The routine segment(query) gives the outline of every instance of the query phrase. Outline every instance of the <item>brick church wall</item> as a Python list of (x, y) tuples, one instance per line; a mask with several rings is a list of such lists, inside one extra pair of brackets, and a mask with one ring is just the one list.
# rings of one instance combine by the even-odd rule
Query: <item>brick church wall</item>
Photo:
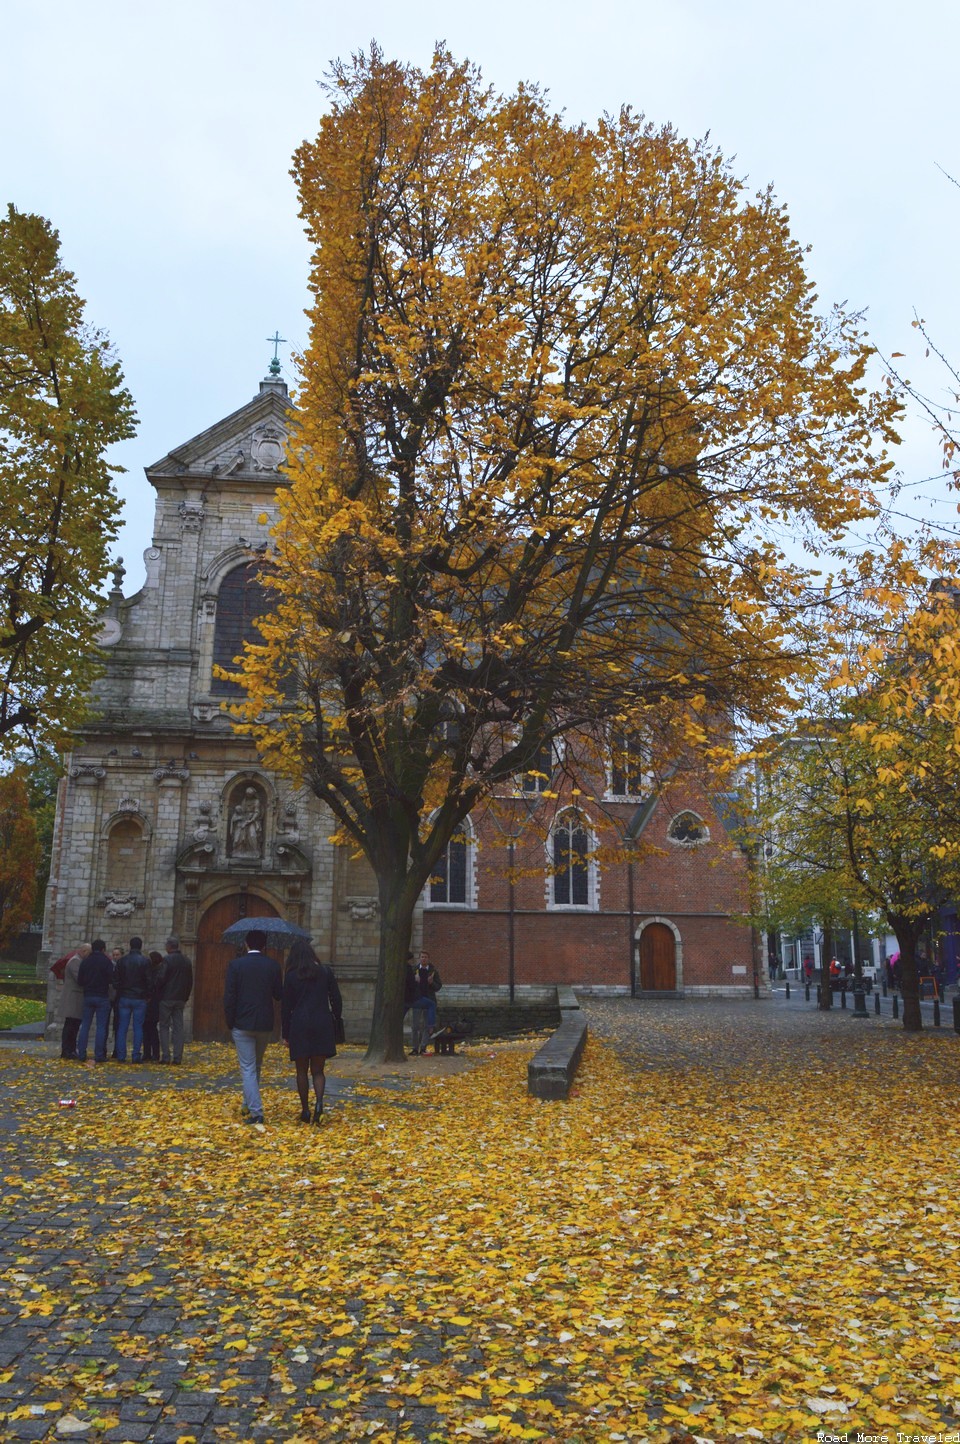
[[(536, 827), (528, 826), (515, 845), (513, 980), (515, 985), (558, 984), (626, 991), (639, 984), (638, 938), (645, 923), (658, 919), (672, 926), (678, 939), (682, 991), (738, 993), (753, 989), (754, 943), (752, 929), (736, 916), (747, 904), (748, 860), (731, 839), (709, 797), (693, 780), (686, 779), (665, 791), (638, 840), (633, 867), (633, 902), (631, 926), (629, 864), (622, 857), (598, 864), (591, 907), (551, 910), (546, 818)], [(423, 906), (423, 942), (446, 982), (507, 985), (510, 973), (510, 895), (504, 827), (482, 814), (476, 820), (473, 905), (461, 908)], [(670, 820), (686, 809), (694, 811), (706, 824), (709, 839), (702, 844), (678, 845), (669, 838)], [(615, 822), (621, 841), (637, 804), (613, 803), (603, 807), (603, 823)], [(598, 840), (602, 842), (601, 819), (595, 816)], [(580, 801), (581, 810), (590, 817), (590, 806)], [(564, 811), (561, 796), (554, 814)]]

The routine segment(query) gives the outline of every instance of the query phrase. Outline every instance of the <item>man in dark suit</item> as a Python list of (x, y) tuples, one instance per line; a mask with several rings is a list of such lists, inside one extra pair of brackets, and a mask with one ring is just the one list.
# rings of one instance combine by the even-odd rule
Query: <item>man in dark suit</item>
[(263, 1124), (264, 1118), (259, 1084), (264, 1054), (273, 1034), (275, 1021), (275, 1005), (282, 997), (283, 980), (279, 963), (264, 953), (267, 942), (266, 934), (260, 930), (251, 930), (246, 937), (247, 953), (232, 959), (228, 966), (224, 996), (225, 1017), (235, 1045), (239, 1064), (245, 1109), (245, 1123)]
[(83, 993), (84, 1002), (82, 1019), (77, 1038), (77, 1056), (80, 1061), (86, 1061), (88, 1037), (92, 1025), (96, 1020), (95, 1051), (95, 1061), (102, 1064), (106, 1059), (106, 1046), (111, 1006), (109, 993), (114, 981), (114, 963), (106, 953), (106, 945), (103, 939), (94, 939), (92, 951), (81, 961), (77, 975), (77, 982)]

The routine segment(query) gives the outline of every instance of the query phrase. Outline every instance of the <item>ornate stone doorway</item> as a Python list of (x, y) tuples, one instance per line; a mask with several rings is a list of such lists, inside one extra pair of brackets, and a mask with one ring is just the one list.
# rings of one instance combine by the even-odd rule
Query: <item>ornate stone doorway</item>
[(645, 926), (640, 937), (639, 950), (639, 984), (641, 992), (675, 992), (677, 987), (676, 942), (673, 930), (662, 922), (651, 922)]
[(228, 895), (213, 903), (200, 919), (197, 937), (194, 1004), (193, 1013), (193, 1037), (197, 1040), (227, 1040), (228, 1036), (223, 1015), (223, 992), (227, 967), (236, 950), (235, 946), (221, 942), (223, 931), (242, 917), (272, 917), (278, 915), (276, 908), (262, 896), (246, 892)]

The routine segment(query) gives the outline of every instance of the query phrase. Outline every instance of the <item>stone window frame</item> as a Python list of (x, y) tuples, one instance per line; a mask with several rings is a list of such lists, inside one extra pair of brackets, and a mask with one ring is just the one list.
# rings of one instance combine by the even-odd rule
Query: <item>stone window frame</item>
[[(614, 750), (616, 737), (624, 738), (628, 745), (635, 743), (642, 754), (649, 753), (648, 741), (639, 733), (627, 734), (621, 729), (617, 731), (611, 729), (606, 738), (605, 779), (604, 800), (639, 803), (645, 801), (653, 792), (655, 784), (654, 774), (648, 759), (639, 767), (641, 790), (614, 790), (615, 773)], [(629, 769), (625, 768), (627, 783), (631, 780)]]
[[(710, 830), (701, 815), (696, 812), (691, 808), (684, 808), (672, 816), (667, 828), (666, 834), (668, 842), (673, 846), (688, 849), (698, 848), (707, 845), (711, 839)], [(701, 830), (701, 835), (694, 838), (682, 838), (674, 836), (674, 828), (684, 818), (691, 818), (698, 824)]]
[(218, 554), (202, 577), (197, 619), (197, 648), (198, 654), (197, 691), (200, 701), (208, 701), (215, 707), (227, 706), (243, 693), (225, 690), (230, 685), (214, 677), (215, 646), (218, 600), (223, 583), (229, 575), (243, 566), (261, 566), (264, 559), (251, 556), (251, 547), (236, 542)]
[[(566, 807), (553, 819), (546, 842), (547, 875), (545, 881), (545, 899), (547, 911), (555, 913), (593, 913), (600, 911), (600, 894), (599, 869), (596, 860), (597, 835), (586, 813), (575, 807)], [(587, 880), (587, 902), (581, 903), (556, 901), (556, 881), (555, 842), (557, 831), (561, 826), (568, 825), (567, 819), (578, 819), (587, 838), (586, 862)]]
[(197, 685), (199, 695), (210, 700), (217, 706), (229, 699), (227, 694), (213, 692), (213, 663), (217, 600), (221, 584), (227, 575), (237, 567), (250, 561), (249, 548), (236, 542), (219, 553), (202, 576), (197, 621), (198, 668)]
[[(260, 560), (246, 557), (226, 571), (220, 579), (216, 595), (211, 646), (210, 694), (225, 701), (236, 700), (244, 695), (242, 686), (216, 675), (216, 667), (228, 668), (235, 665), (235, 657), (241, 654), (246, 641), (256, 639), (250, 634), (256, 620), (252, 608), (248, 608), (261, 567)], [(231, 606), (231, 618), (239, 618), (237, 650), (233, 651), (233, 640), (228, 647), (223, 635), (224, 624), (228, 614), (223, 604), (227, 585), (241, 572), (245, 574), (243, 586), (230, 589), (229, 596), (231, 603), (239, 602), (239, 613), (235, 606)], [(218, 656), (218, 641), (224, 654)], [(233, 653), (229, 658), (225, 654), (228, 648)], [(257, 592), (262, 593), (262, 587), (257, 585)]]
[[(465, 864), (465, 896), (463, 901), (448, 901), (434, 900), (431, 895), (432, 884), (429, 880), (423, 889), (422, 902), (424, 909), (434, 911), (461, 912), (475, 910), (478, 905), (478, 870), (476, 866), (476, 857), (478, 849), (476, 830), (472, 820), (468, 815), (459, 826), (458, 830), (461, 834), (466, 847)], [(456, 835), (451, 842), (456, 840)]]

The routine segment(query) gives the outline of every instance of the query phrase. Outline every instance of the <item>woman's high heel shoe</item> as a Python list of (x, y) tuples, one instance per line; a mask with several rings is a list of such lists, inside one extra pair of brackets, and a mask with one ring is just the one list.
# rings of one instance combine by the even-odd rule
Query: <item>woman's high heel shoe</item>
[(303, 1123), (310, 1123), (311, 1119), (311, 1116), (309, 1108), (305, 1107), (301, 1109), (300, 1122)]
[(319, 1124), (323, 1114), (323, 1100), (318, 1100), (315, 1105), (313, 1113), (313, 1124)]

